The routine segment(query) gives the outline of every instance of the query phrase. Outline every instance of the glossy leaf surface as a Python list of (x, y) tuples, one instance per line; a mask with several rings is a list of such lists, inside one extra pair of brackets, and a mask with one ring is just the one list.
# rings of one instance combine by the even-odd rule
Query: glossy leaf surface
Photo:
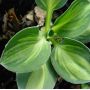
[(37, 5), (43, 9), (46, 10), (52, 9), (55, 10), (62, 7), (66, 4), (67, 0), (35, 0)]
[(48, 63), (48, 64), (43, 65), (40, 69), (30, 73), (23, 74), (19, 74), (15, 75), (17, 76), (17, 84), (20, 89), (53, 89), (55, 85), (56, 81), (57, 74), (55, 73), (53, 68), (51, 64), (52, 63)]
[(74, 0), (74, 1), (66, 12), (62, 15), (56, 20), (52, 29), (55, 31), (53, 32), (55, 32), (62, 37), (66, 37), (73, 38), (77, 39), (83, 42), (87, 42), (90, 41), (90, 1), (88, 0)]
[(1, 64), (7, 69), (14, 72), (21, 73), (30, 72), (41, 67), (41, 65), (45, 63), (48, 59), (50, 55), (51, 51), (51, 47), (49, 43), (50, 42), (47, 42), (44, 36), (42, 31), (39, 31), (38, 27), (33, 27), (31, 28), (26, 28), (15, 35), (8, 43), (5, 48), (1, 58)]
[(57, 44), (53, 50), (52, 52), (51, 59), (53, 65), (57, 73), (67, 81), (75, 84), (78, 84), (90, 82), (90, 50), (80, 42), (78, 41), (67, 38), (64, 38), (61, 43)]

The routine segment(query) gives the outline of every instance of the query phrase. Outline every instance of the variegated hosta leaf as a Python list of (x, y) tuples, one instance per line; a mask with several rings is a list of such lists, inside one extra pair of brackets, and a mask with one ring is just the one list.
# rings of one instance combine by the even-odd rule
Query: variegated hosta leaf
[(61, 76), (67, 81), (75, 84), (80, 84), (90, 82), (90, 50), (80, 42), (78, 41), (67, 38), (64, 38), (61, 42), (61, 43), (56, 45), (52, 52), (51, 59), (53, 65), (57, 73)]
[(90, 89), (90, 83), (85, 83), (87, 84), (82, 84), (81, 87), (81, 89)]
[(57, 74), (55, 73), (51, 64), (52, 63), (48, 63), (48, 65), (46, 64), (42, 66), (39, 70), (34, 71), (30, 73), (18, 74), (16, 76), (18, 88), (23, 89), (53, 89), (55, 85), (56, 81)]
[(60, 8), (66, 4), (67, 0), (35, 0), (37, 5), (43, 9), (45, 10), (49, 10), (50, 9), (55, 10), (59, 8)]
[(2, 65), (7, 69), (14, 72), (21, 73), (30, 72), (41, 67), (41, 65), (45, 63), (48, 59), (50, 55), (51, 51), (51, 47), (49, 43), (50, 42), (47, 42), (44, 36), (42, 31), (39, 31), (38, 27), (34, 27), (30, 28), (26, 28), (18, 33), (9, 41), (4, 50), (1, 58), (1, 65)]
[(74, 1), (68, 10), (56, 20), (52, 29), (55, 31), (53, 32), (55, 32), (62, 37), (68, 37), (78, 39), (85, 42), (90, 41), (90, 1), (88, 0), (74, 0)]
[(80, 41), (84, 43), (86, 43), (90, 42), (90, 25), (85, 32), (82, 33), (84, 34), (78, 35), (80, 36), (73, 38)]

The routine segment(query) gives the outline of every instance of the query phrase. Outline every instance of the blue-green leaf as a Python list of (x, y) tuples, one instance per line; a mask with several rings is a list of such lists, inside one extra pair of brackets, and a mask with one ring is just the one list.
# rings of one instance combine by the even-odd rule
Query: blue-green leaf
[(66, 4), (67, 0), (35, 0), (37, 5), (43, 9), (46, 10), (51, 9), (55, 10), (60, 8), (64, 6)]
[(23, 74), (24, 73), (20, 74), (17, 74), (16, 76), (18, 88), (23, 89), (53, 89), (55, 85), (57, 79), (57, 75), (54, 71), (53, 67), (52, 67), (51, 63), (47, 63), (49, 64), (44, 64), (40, 69), (32, 72), (31, 73), (27, 73)]
[(80, 42), (78, 41), (67, 38), (64, 38), (60, 43), (56, 45), (52, 52), (51, 59), (53, 65), (57, 73), (67, 81), (75, 84), (80, 84), (90, 82), (90, 50), (84, 45)]
[(38, 27), (33, 27), (31, 28), (26, 28), (15, 35), (8, 43), (5, 48), (1, 57), (1, 65), (2, 65), (7, 69), (14, 72), (21, 73), (30, 72), (37, 69), (41, 67), (41, 65), (45, 63), (48, 59), (50, 55), (51, 51), (51, 47), (49, 42), (47, 41), (46, 40), (44, 36), (42, 31), (39, 31)]
[(66, 12), (62, 15), (56, 20), (52, 29), (53, 29), (55, 33), (56, 33), (62, 37), (66, 37), (73, 38), (79, 40), (83, 42), (87, 42), (90, 41), (90, 1), (88, 0), (74, 0), (74, 1)]

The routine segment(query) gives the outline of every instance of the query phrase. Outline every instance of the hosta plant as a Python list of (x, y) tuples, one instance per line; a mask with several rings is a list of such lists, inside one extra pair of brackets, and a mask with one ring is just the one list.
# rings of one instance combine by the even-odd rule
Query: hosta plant
[(76, 84), (84, 84), (90, 82), (90, 49), (86, 46), (84, 44), (89, 42), (90, 40), (90, 0), (74, 0), (72, 4), (70, 6), (61, 16), (56, 19), (54, 23), (51, 24), (52, 20), (52, 15), (55, 10), (60, 8), (64, 6), (66, 4), (67, 0), (36, 0), (36, 4), (41, 8), (46, 11), (47, 14), (45, 22), (45, 26), (39, 27), (40, 26), (28, 27), (26, 28), (17, 33), (14, 37), (12, 37), (10, 41), (6, 45), (1, 57), (0, 64), (9, 70), (16, 73), (16, 79), (18, 87), (19, 88), (34, 88), (39, 89), (37, 88), (43, 89), (50, 88), (50, 89), (54, 88), (58, 75), (68, 82)]

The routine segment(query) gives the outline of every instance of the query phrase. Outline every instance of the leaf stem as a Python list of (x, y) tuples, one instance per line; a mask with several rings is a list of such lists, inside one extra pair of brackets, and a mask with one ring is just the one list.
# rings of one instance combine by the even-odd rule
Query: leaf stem
[(51, 41), (54, 46), (56, 46), (58, 44), (53, 37), (51, 37), (47, 38)]
[(50, 27), (51, 21), (53, 10), (49, 8), (47, 12), (46, 21), (45, 27), (46, 33), (47, 35), (48, 33), (50, 30), (51, 25)]

